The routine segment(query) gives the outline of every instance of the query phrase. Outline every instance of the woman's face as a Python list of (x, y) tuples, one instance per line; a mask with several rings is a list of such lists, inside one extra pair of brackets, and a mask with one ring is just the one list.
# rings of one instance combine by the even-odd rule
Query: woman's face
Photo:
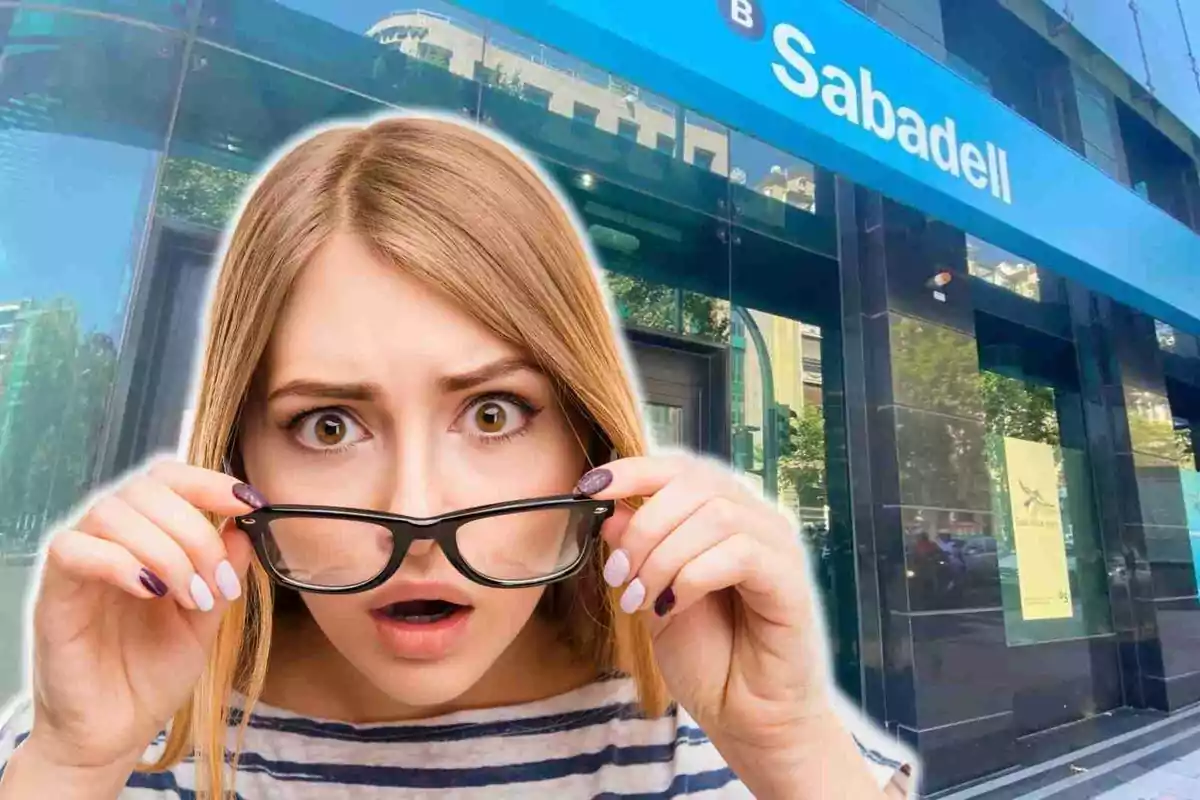
[[(271, 503), (353, 507), (426, 517), (482, 504), (569, 492), (587, 465), (581, 440), (545, 376), (523, 361), (521, 352), (495, 337), (468, 314), (376, 258), (355, 237), (334, 236), (300, 276), (276, 325), (244, 420), (241, 443), (248, 479)], [(432, 541), (414, 541), (399, 570), (387, 583), (368, 592), (343, 596), (303, 594), (305, 604), (331, 644), (375, 686), (405, 705), (424, 706), (450, 702), (475, 684), (516, 639), (537, 605), (543, 589), (489, 589), (465, 579)], [(273, 531), (281, 556), (296, 577), (310, 581), (354, 583), (378, 573), (391, 549), (386, 530), (327, 522)], [(547, 541), (564, 535), (544, 520), (499, 519), (470, 533), (476, 558), (513, 571), (545, 555)]]

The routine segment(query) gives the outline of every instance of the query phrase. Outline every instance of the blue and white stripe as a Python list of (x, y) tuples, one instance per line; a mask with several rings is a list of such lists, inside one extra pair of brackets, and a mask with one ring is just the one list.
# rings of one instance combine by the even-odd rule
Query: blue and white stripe
[[(259, 703), (250, 717), (235, 785), (240, 799), (327, 800), (334, 798), (454, 797), (458, 798), (537, 797), (619, 799), (689, 797), (751, 797), (705, 735), (680, 708), (660, 718), (646, 719), (638, 712), (633, 681), (623, 678), (603, 680), (551, 699), (505, 708), (463, 711), (428, 720), (395, 724), (353, 724), (308, 718)], [(163, 774), (133, 774), (121, 800), (191, 800), (195, 797), (194, 766), (186, 761)], [(30, 719), (26, 704), (0, 730), (0, 765), (24, 736)], [(859, 745), (883, 786), (899, 763), (863, 745)], [(151, 746), (148, 757), (162, 744)]]

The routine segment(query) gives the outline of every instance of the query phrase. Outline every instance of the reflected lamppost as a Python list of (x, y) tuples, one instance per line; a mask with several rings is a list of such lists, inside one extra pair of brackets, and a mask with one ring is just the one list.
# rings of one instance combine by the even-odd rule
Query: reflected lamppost
[(777, 406), (775, 400), (771, 362), (767, 346), (760, 329), (749, 310), (741, 306), (733, 305), (730, 311), (740, 319), (754, 346), (760, 367), (762, 396), (763, 466), (761, 474), (764, 492), (773, 499), (777, 494), (778, 488), (777, 476), (779, 444), (777, 437), (779, 426), (776, 421)]

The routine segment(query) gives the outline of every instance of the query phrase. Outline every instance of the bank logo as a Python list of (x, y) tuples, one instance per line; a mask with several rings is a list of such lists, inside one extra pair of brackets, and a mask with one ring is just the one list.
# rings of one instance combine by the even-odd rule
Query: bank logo
[(717, 0), (717, 4), (721, 14), (731, 29), (740, 36), (757, 41), (763, 37), (765, 30), (765, 22), (763, 17), (761, 0)]
[[(831, 114), (874, 135), (884, 142), (893, 142), (907, 153), (968, 184), (975, 189), (988, 192), (1008, 206), (1013, 203), (1006, 150), (989, 141), (979, 143), (961, 140), (957, 121), (951, 115), (929, 120), (915, 109), (904, 105), (879, 87), (874, 73), (864, 66), (844, 67), (834, 63), (822, 63), (812, 40), (796, 26), (788, 23), (777, 23), (772, 30), (772, 41), (780, 60), (770, 65), (777, 80), (788, 92), (803, 100), (816, 100)], [(886, 81), (903, 91), (905, 76), (886, 76)]]

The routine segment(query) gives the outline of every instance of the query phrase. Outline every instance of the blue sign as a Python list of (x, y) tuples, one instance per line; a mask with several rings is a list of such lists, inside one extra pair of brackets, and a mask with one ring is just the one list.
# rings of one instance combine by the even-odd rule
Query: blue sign
[(1200, 333), (1200, 237), (965, 80), (840, 0), (617, 0), (460, 0), (462, 5), (788, 151), (792, 152), (1147, 312), (1181, 329)]

